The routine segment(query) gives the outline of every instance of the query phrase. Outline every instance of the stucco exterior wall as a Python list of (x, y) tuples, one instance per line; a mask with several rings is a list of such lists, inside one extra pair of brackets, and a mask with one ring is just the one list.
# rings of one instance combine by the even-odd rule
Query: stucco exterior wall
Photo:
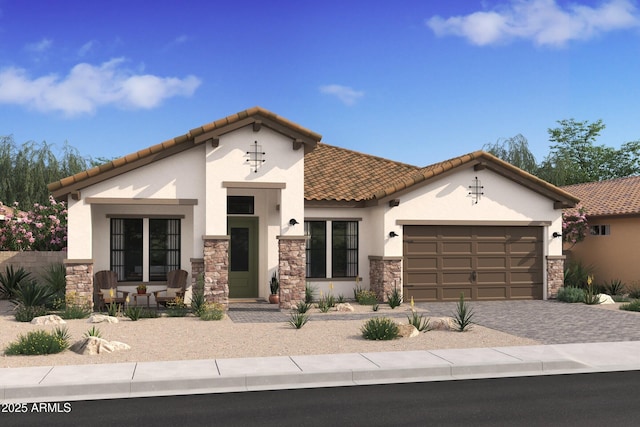
[[(479, 222), (514, 223), (541, 222), (550, 223), (544, 230), (545, 245), (544, 255), (562, 255), (562, 244), (560, 239), (551, 238), (554, 231), (561, 232), (561, 210), (553, 208), (553, 201), (489, 170), (475, 171), (470, 167), (420, 187), (411, 192), (394, 197), (400, 200), (399, 206), (387, 210), (384, 216), (384, 235), (388, 236), (389, 232), (393, 231), (402, 236), (402, 222), (414, 220), (438, 221), (451, 224), (462, 223), (470, 224)], [(402, 237), (385, 240), (384, 249), (384, 256), (402, 256)], [(469, 188), (476, 176), (482, 182), (484, 193), (476, 205), (469, 194)]]
[(580, 260), (584, 265), (593, 267), (594, 279), (596, 283), (601, 284), (605, 281), (619, 279), (629, 285), (635, 282), (640, 284), (640, 264), (637, 257), (640, 252), (640, 218), (595, 218), (588, 220), (589, 225), (610, 225), (610, 235), (596, 236), (589, 235), (581, 242), (577, 244), (567, 251), (567, 260)]

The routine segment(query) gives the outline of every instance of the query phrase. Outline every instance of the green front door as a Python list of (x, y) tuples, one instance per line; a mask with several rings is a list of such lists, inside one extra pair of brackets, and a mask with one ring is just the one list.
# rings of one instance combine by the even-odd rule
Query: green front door
[(258, 218), (254, 217), (228, 217), (228, 233), (230, 237), (229, 260), (229, 298), (258, 298)]

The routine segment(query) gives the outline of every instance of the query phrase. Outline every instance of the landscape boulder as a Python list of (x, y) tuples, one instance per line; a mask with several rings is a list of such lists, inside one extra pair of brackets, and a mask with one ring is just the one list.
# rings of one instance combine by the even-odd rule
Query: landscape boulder
[(108, 341), (104, 339), (96, 337), (88, 337), (74, 343), (70, 348), (73, 351), (82, 355), (94, 355), (106, 353), (111, 353), (115, 351), (128, 350), (131, 348), (128, 344), (116, 341)]
[(353, 306), (349, 303), (338, 303), (336, 306), (336, 311), (341, 312), (352, 312), (355, 310)]
[(399, 336), (405, 338), (409, 338), (414, 337), (419, 335), (419, 332), (416, 327), (410, 324), (398, 324)]
[(611, 296), (606, 294), (598, 294), (599, 302), (601, 304), (615, 304), (615, 302)]
[(118, 323), (119, 321), (117, 317), (110, 316), (101, 314), (93, 314), (88, 318), (88, 323), (100, 323), (104, 322), (111, 323)]
[(66, 324), (66, 322), (60, 317), (56, 315), (44, 315), (46, 316), (42, 316), (36, 317), (31, 320), (31, 324), (38, 325), (57, 325)]
[(447, 317), (443, 318), (439, 318), (431, 319), (430, 324), (430, 329), (433, 330), (437, 330), (446, 331), (455, 329), (452, 324), (452, 319), (450, 318)]

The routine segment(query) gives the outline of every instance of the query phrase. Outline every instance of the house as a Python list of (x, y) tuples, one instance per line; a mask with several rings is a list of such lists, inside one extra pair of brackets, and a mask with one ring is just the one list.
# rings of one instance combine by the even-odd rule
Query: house
[(564, 190), (578, 197), (585, 210), (590, 232), (582, 242), (567, 248), (567, 257), (580, 261), (583, 265), (592, 267), (596, 283), (619, 279), (629, 285), (640, 280), (640, 265), (638, 261), (638, 242), (640, 242), (640, 176), (633, 176), (604, 181), (579, 184), (563, 187)]
[(320, 135), (258, 106), (191, 130), (183, 135), (48, 185), (55, 198), (68, 201), (68, 230), (67, 289), (90, 298), (94, 271), (116, 270), (122, 285), (133, 288), (136, 283), (162, 284), (168, 270), (179, 268), (188, 270), (192, 279), (204, 272), (207, 299), (227, 305), (229, 298), (267, 298), (273, 272), (280, 278), (280, 307), (287, 308), (304, 299), (306, 284), (350, 298), (355, 287), (370, 288), (383, 300), (395, 288), (418, 301), (457, 300), (462, 292), (472, 300), (515, 299), (540, 299), (554, 296), (562, 281), (562, 242), (552, 234), (561, 231), (561, 209), (576, 205), (576, 197), (484, 152), (479, 151), (425, 167), (412, 166), (322, 143)]

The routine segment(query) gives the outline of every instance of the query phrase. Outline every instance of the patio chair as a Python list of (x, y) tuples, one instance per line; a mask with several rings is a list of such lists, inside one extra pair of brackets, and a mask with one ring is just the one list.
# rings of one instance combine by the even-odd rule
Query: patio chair
[(184, 298), (186, 292), (188, 272), (184, 270), (172, 270), (167, 273), (167, 289), (155, 291), (153, 293), (156, 303), (157, 308), (160, 308), (160, 305), (166, 306), (166, 304), (172, 301), (177, 297)]
[(95, 272), (94, 287), (94, 302), (98, 308), (98, 310), (104, 310), (106, 305), (111, 303), (124, 304), (129, 293), (126, 291), (119, 291), (117, 288), (117, 272), (106, 270)]

